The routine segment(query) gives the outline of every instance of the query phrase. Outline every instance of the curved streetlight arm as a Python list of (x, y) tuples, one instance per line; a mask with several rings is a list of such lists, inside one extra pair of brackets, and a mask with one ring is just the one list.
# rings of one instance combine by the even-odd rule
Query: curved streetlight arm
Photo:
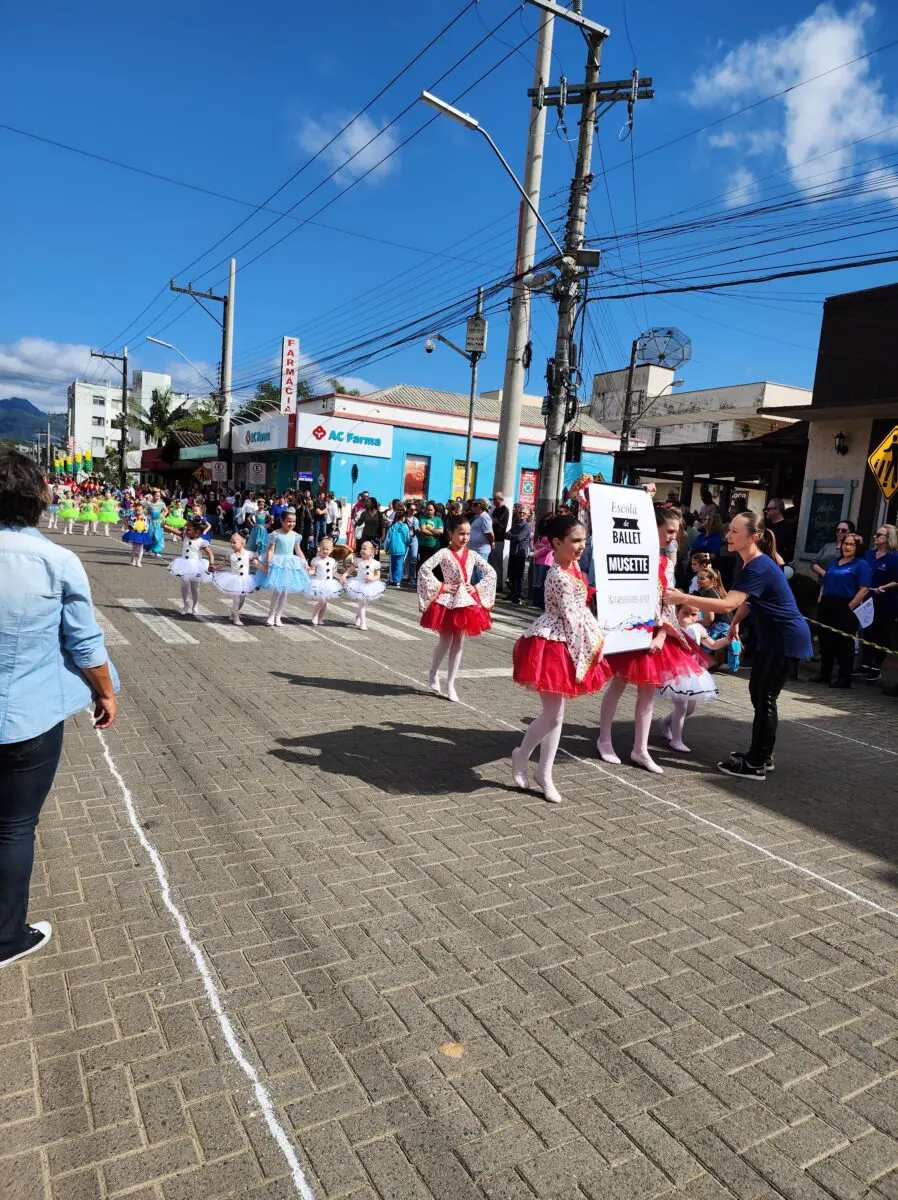
[(482, 125), (477, 125), (477, 129), (485, 138), (530, 209), (538, 222), (552, 243), (561, 259), (565, 259), (565, 253), (561, 246), (533, 203), (528, 194), (514, 173), (495, 142), (487, 131)]
[(193, 370), (210, 385), (213, 395), (219, 395), (219, 389), (217, 385), (212, 382), (184, 352), (174, 345), (148, 335), (145, 340), (169, 349), (175, 352), (190, 365)]

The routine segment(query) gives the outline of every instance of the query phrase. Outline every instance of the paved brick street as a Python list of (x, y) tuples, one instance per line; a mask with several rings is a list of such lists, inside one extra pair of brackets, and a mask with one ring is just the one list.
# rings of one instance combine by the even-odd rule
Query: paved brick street
[[(898, 1199), (898, 822), (898, 706), (869, 686), (836, 693), (793, 684), (785, 697), (776, 773), (762, 786), (711, 771), (721, 753), (745, 746), (749, 708), (746, 678), (722, 678), (723, 700), (688, 724), (689, 760), (657, 747), (666, 775), (603, 766), (595, 757), (596, 700), (571, 704), (556, 775), (565, 802), (558, 808), (513, 787), (506, 757), (539, 703), (510, 682), (511, 645), (526, 617), (503, 607), (494, 633), (466, 646), (460, 706), (436, 699), (423, 686), (433, 642), (418, 626), (414, 596), (392, 591), (373, 607), (370, 633), (359, 633), (344, 602), (324, 630), (312, 630), (306, 601), (290, 605), (284, 629), (267, 629), (251, 601), (244, 630), (226, 624), (224, 597), (204, 586), (202, 620), (179, 617), (178, 583), (155, 561), (132, 571), (119, 539), (75, 537), (67, 543), (83, 556), (123, 686), (121, 719), (102, 739), (83, 715), (68, 723), (64, 760), (42, 818), (30, 916), (55, 923), (48, 951), (0, 974), (0, 1197), (4, 1200), (186, 1200), (320, 1198), (551, 1200)], [(625, 751), (631, 731), (626, 708), (616, 747)]]

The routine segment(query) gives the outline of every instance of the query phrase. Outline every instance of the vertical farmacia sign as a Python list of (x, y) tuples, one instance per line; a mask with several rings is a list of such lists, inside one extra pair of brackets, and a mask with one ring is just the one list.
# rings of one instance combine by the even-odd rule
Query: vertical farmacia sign
[(296, 413), (299, 363), (299, 338), (283, 336), (282, 343), (280, 397), (280, 413), (292, 415)]

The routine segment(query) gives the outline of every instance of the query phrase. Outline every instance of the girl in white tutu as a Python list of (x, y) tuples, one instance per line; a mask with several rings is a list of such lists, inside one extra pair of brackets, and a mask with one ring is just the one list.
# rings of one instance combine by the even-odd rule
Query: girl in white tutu
[(209, 544), (202, 537), (204, 521), (201, 519), (189, 521), (183, 531), (182, 550), (180, 557), (173, 560), (169, 566), (169, 572), (179, 579), (182, 599), (182, 615), (197, 615), (200, 582), (210, 577), (210, 572), (214, 572), (214, 556)]
[(381, 597), (386, 589), (386, 584), (381, 579), (381, 568), (379, 560), (375, 558), (373, 542), (366, 541), (361, 544), (359, 555), (347, 573), (346, 591), (348, 595), (357, 601), (356, 626), (363, 631), (367, 630), (366, 615), (368, 603)]
[(259, 586), (271, 593), (270, 611), (266, 621), (267, 626), (281, 626), (288, 594), (295, 593), (305, 594), (312, 590), (308, 565), (302, 551), (300, 536), (295, 532), (296, 510), (290, 507), (283, 515), (280, 530), (271, 535), (262, 568), (266, 575)]
[(258, 578), (251, 574), (250, 570), (254, 557), (245, 547), (245, 539), (238, 533), (234, 533), (230, 540), (231, 550), (228, 570), (215, 572), (213, 579), (215, 586), (224, 594), (232, 597), (230, 620), (235, 626), (242, 626), (240, 615), (247, 594), (256, 590), (260, 584)]
[[(683, 741), (684, 721), (695, 712), (697, 700), (711, 700), (719, 698), (719, 690), (712, 676), (696, 659), (694, 670), (665, 683), (657, 689), (656, 696), (673, 700), (673, 711), (661, 721), (661, 731), (673, 750), (683, 753), (689, 753), (690, 749)], [(684, 604), (677, 609), (677, 618), (679, 629), (699, 647), (709, 652), (727, 646), (727, 637), (711, 639), (700, 621), (700, 610), (696, 607)]]
[(314, 571), (310, 592), (317, 602), (312, 617), (312, 625), (324, 625), (327, 606), (328, 602), (337, 598), (344, 593), (343, 581), (337, 578), (338, 563), (332, 555), (334, 546), (332, 539), (324, 538), (319, 542), (317, 556), (311, 560), (310, 568)]

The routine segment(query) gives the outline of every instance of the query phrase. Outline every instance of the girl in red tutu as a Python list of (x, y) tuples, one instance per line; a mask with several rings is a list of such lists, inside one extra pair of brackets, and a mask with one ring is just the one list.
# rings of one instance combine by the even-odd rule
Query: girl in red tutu
[(552, 770), (562, 731), (566, 699), (598, 692), (610, 677), (611, 672), (603, 659), (603, 638), (599, 624), (587, 606), (589, 588), (585, 577), (578, 565), (586, 540), (586, 530), (573, 515), (561, 514), (547, 523), (545, 532), (554, 553), (554, 564), (549, 568), (545, 581), (545, 611), (527, 629), (516, 643), (513, 651), (514, 679), (518, 684), (541, 693), (542, 711), (529, 727), (520, 747), (512, 752), (512, 775), (519, 788), (529, 788), (528, 761), (539, 744), (541, 760), (533, 775), (548, 802), (557, 803), (562, 799), (552, 781)]
[(649, 756), (648, 745), (655, 690), (682, 678), (696, 675), (697, 659), (705, 661), (700, 650), (680, 631), (674, 606), (663, 604), (662, 596), (672, 585), (678, 535), (681, 519), (677, 510), (659, 508), (656, 513), (660, 550), (658, 587), (653, 638), (648, 648), (610, 655), (608, 661), (613, 678), (603, 693), (598, 750), (603, 762), (615, 765), (621, 764), (612, 744), (612, 727), (619, 700), (628, 683), (637, 687), (634, 740), (631, 761), (651, 772), (663, 774), (663, 769)]
[[(468, 548), (470, 525), (466, 517), (456, 516), (448, 521), (449, 547), (439, 550), (419, 568), (417, 587), (419, 604), (422, 611), (421, 626), (439, 633), (439, 639), (428, 676), (428, 686), (437, 694), (441, 694), (438, 672), (443, 659), (448, 655), (446, 697), (453, 702), (458, 700), (454, 684), (460, 666), (464, 637), (478, 635), (493, 628), (489, 612), (495, 601), (496, 573), (486, 559)], [(476, 568), (480, 572), (479, 583), (471, 582)], [(436, 567), (441, 569), (442, 583), (433, 575)]]

